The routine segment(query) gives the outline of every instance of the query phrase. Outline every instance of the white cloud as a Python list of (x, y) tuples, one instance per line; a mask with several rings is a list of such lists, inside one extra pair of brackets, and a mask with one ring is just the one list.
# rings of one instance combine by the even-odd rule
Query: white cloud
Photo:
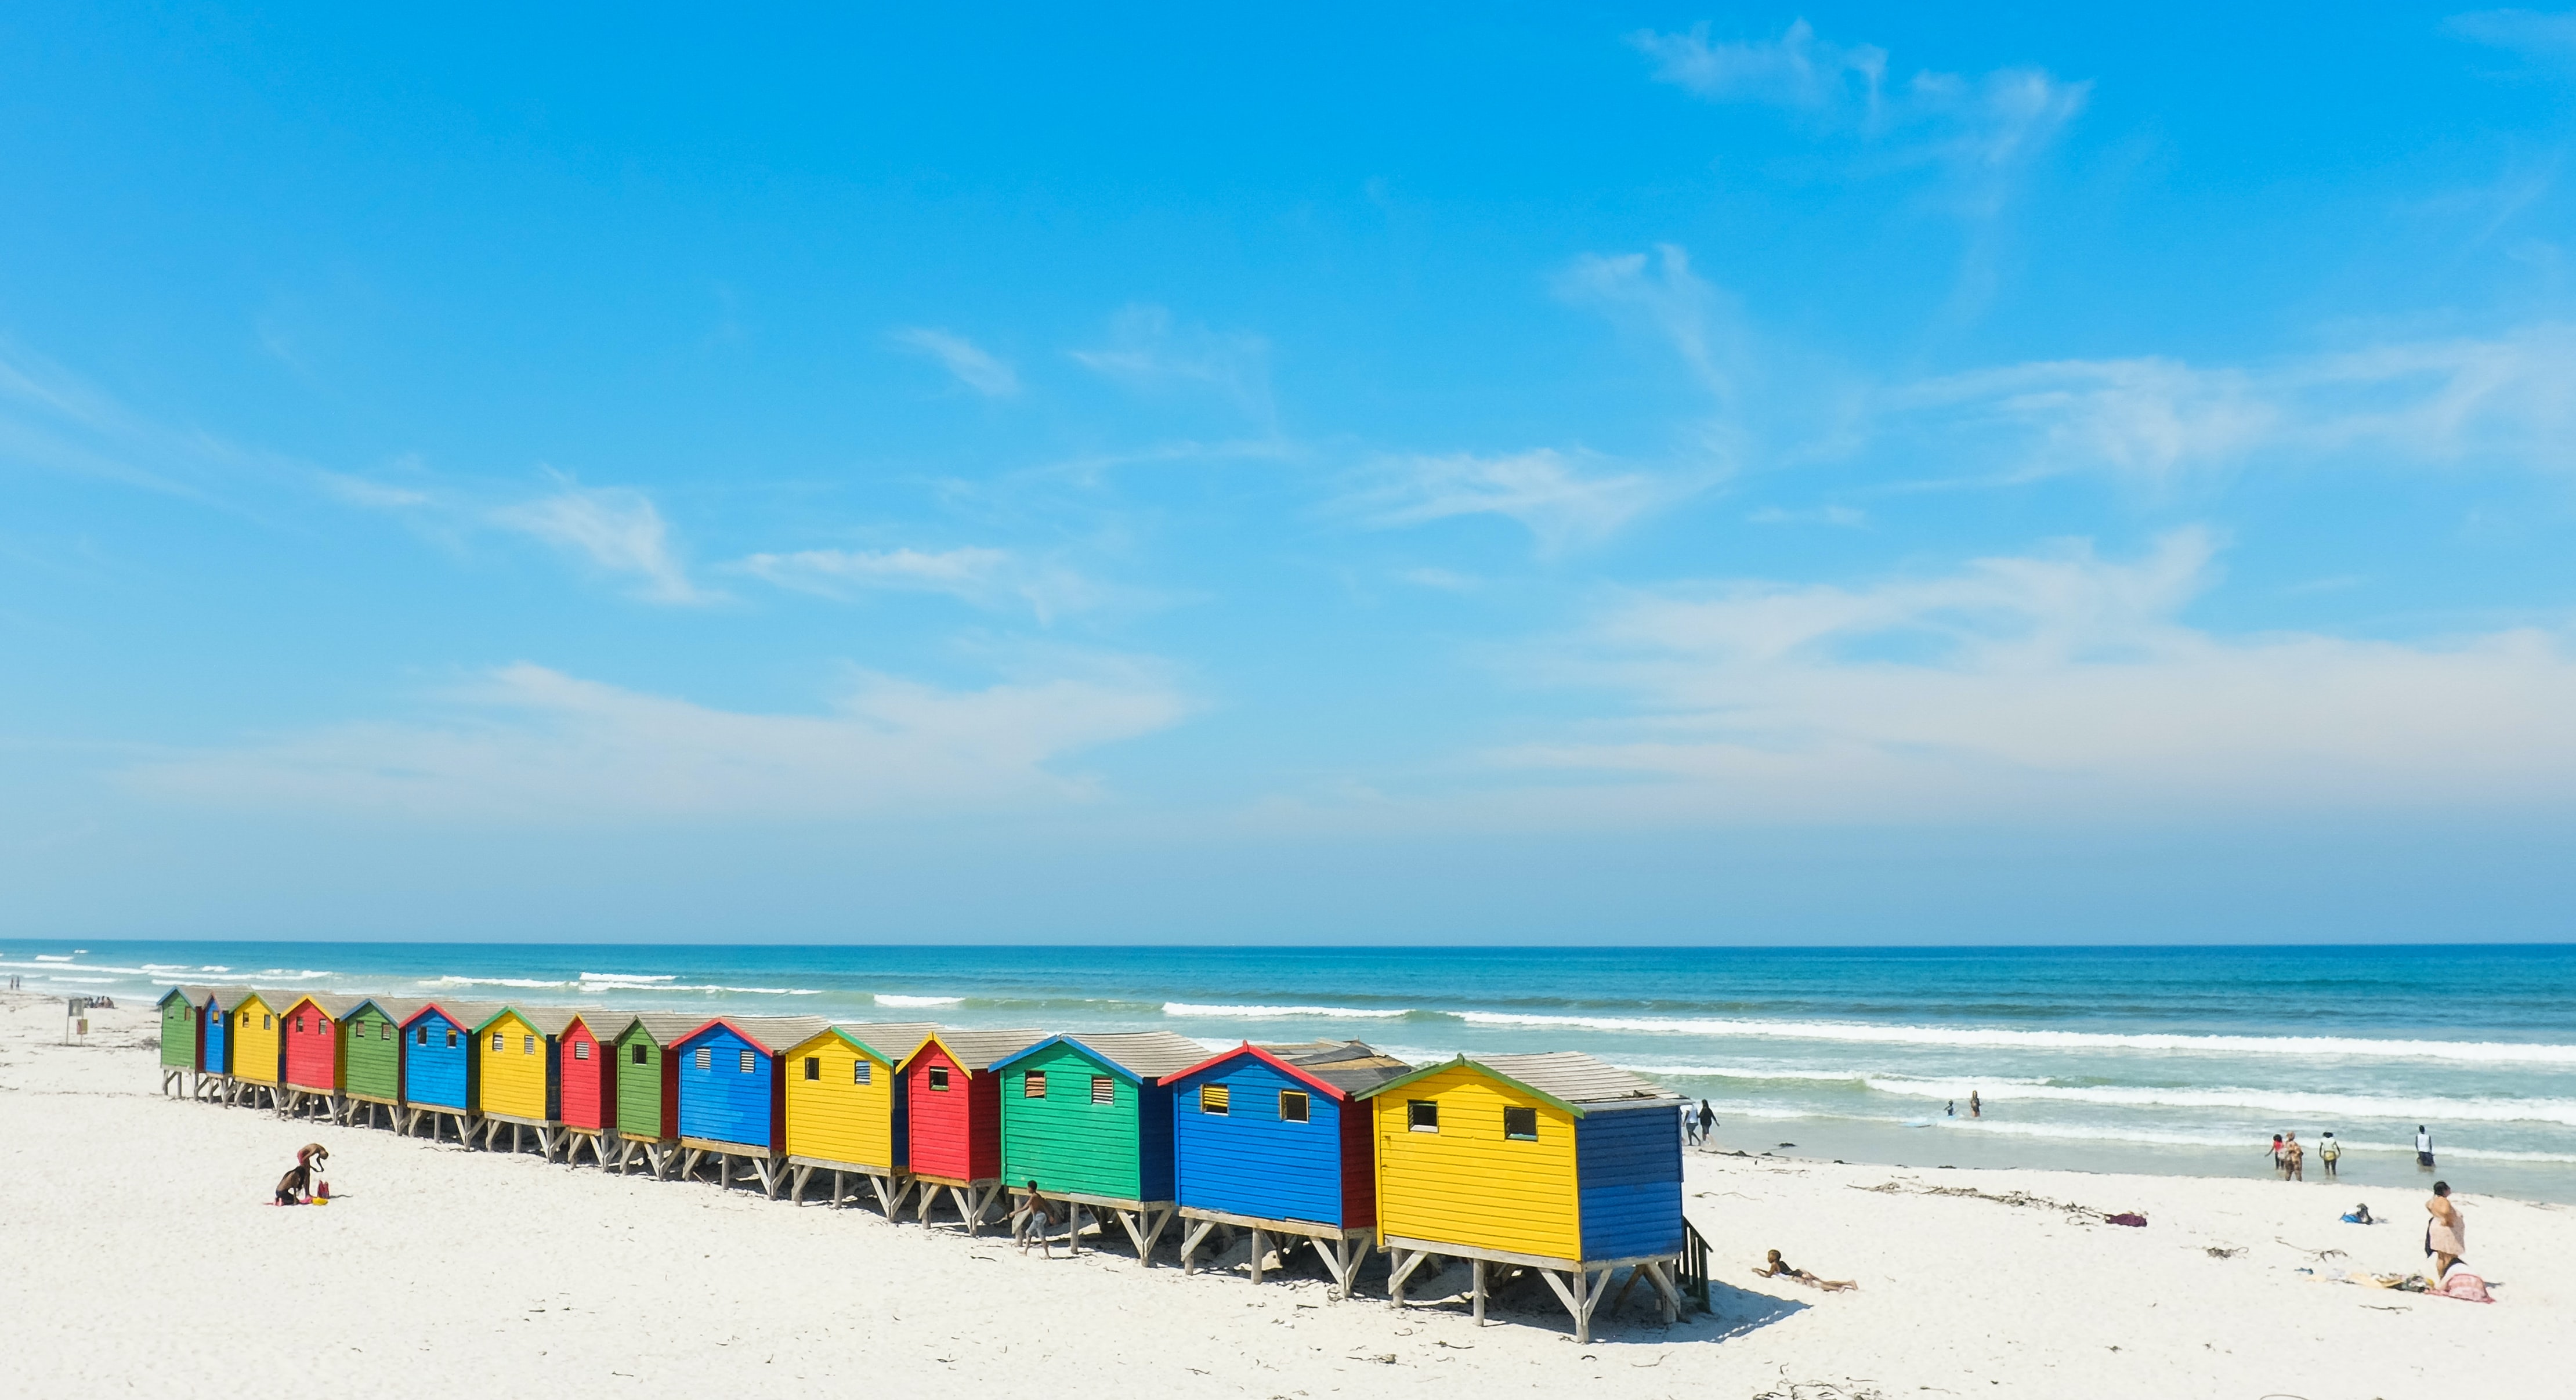
[(1609, 609), (1576, 648), (1544, 663), (1555, 680), (1610, 687), (1634, 701), (1632, 713), (1565, 742), (1528, 746), (1495, 756), (1505, 765), (1662, 780), (1630, 803), (1748, 819), (1862, 820), (2186, 813), (2215, 807), (2283, 811), (2565, 802), (2576, 781), (2576, 664), (2561, 634), (2525, 628), (2424, 645), (2294, 633), (2225, 638), (2182, 623), (2179, 612), (2213, 581), (2214, 541), (2203, 531), (2172, 534), (2136, 563), (2107, 562), (2079, 544), (2046, 555), (1982, 560), (1952, 575), (1850, 588), (1745, 582), (1632, 596)]
[(1579, 461), (1549, 448), (1509, 456), (1421, 455), (1381, 463), (1376, 484), (1347, 498), (1342, 504), (1369, 528), (1397, 528), (1486, 513), (1512, 519), (1530, 531), (1543, 554), (1555, 554), (1603, 541), (1637, 517), (1698, 487), (1642, 472), (1586, 471)]
[(1137, 390), (1155, 392), (1187, 387), (1217, 393), (1266, 427), (1274, 418), (1267, 368), (1268, 343), (1258, 336), (1242, 333), (1219, 334), (1199, 327), (1176, 327), (1167, 308), (1136, 304), (1123, 309), (1112, 318), (1108, 343), (1100, 348), (1072, 352), (1072, 358), (1093, 371)]
[(1794, 108), (1827, 109), (1855, 102), (1874, 115), (1887, 69), (1887, 51), (1870, 45), (1848, 47), (1817, 39), (1811, 26), (1800, 18), (1776, 40), (1711, 43), (1706, 22), (1681, 35), (1639, 31), (1629, 36), (1629, 43), (1658, 62), (1655, 79), (1675, 84), (1712, 101), (1749, 101)]
[(629, 488), (584, 488), (566, 481), (557, 493), (490, 512), (491, 524), (534, 537), (607, 573), (636, 579), (638, 596), (657, 602), (688, 604), (710, 601), (710, 595), (698, 589), (673, 551), (666, 523), (650, 497)]
[(966, 547), (937, 552), (903, 548), (880, 551), (826, 549), (752, 555), (737, 567), (778, 586), (840, 598), (872, 590), (950, 595), (981, 608), (1025, 604), (1043, 621), (1098, 605), (1102, 591), (1071, 569), (1029, 560), (1002, 548)]
[(896, 343), (935, 360), (964, 385), (988, 397), (1007, 397), (1019, 393), (1020, 383), (1013, 367), (961, 336), (942, 329), (921, 327), (900, 329), (891, 334)]
[(266, 744), (201, 753), (131, 769), (126, 780), (159, 796), (228, 807), (355, 812), (373, 816), (522, 823), (902, 817), (1047, 805), (1083, 799), (1094, 786), (1051, 767), (1074, 753), (1168, 727), (1187, 711), (1183, 698), (1147, 666), (1105, 663), (1086, 673), (957, 692), (883, 676), (866, 676), (826, 715), (779, 715), (725, 711), (585, 680), (524, 662), (500, 669), (443, 699), (448, 714), (436, 720), (351, 723)]
[(1647, 254), (1580, 255), (1557, 280), (1558, 295), (1571, 302), (1593, 306), (1622, 319), (1634, 321), (1667, 341), (1705, 387), (1722, 399), (1732, 398), (1745, 352), (1741, 318), (1731, 302), (1691, 272), (1686, 251), (1673, 244), (1661, 244), (1650, 266)]
[(2563, 469), (2576, 466), (2576, 327), (2538, 324), (2495, 338), (2403, 342), (2309, 355), (2248, 367), (2196, 367), (2169, 359), (2037, 362), (1922, 381), (1888, 397), (1893, 417), (1945, 432), (2001, 429), (2026, 441), (2026, 475), (2102, 468), (2154, 478), (2255, 460), (2361, 459), (2398, 465), (2484, 463)]
[(2500, 9), (2459, 14), (2448, 19), (2444, 25), (2451, 33), (2473, 41), (2519, 52), (2531, 57), (2576, 62), (2576, 12), (2549, 13), (2520, 9)]

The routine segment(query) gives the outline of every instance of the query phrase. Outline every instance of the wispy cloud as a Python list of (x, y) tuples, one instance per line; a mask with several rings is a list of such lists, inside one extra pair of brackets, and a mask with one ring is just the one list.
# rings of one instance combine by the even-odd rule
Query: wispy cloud
[(981, 348), (967, 338), (942, 329), (919, 327), (896, 330), (891, 337), (895, 343), (932, 359), (967, 387), (988, 397), (1010, 397), (1020, 392), (1020, 382), (1012, 365)]
[(2445, 21), (2445, 29), (2458, 37), (2518, 52), (2533, 58), (2576, 64), (2576, 12), (2542, 12), (2523, 9), (2498, 9), (2459, 14)]
[(929, 815), (1059, 804), (1089, 796), (1095, 784), (1052, 767), (1075, 753), (1166, 728), (1187, 712), (1185, 698), (1150, 665), (1103, 661), (1086, 671), (962, 692), (879, 675), (862, 676), (827, 714), (769, 714), (726, 711), (586, 680), (533, 664), (505, 666), (439, 698), (432, 719), (352, 723), (267, 743), (198, 753), (138, 767), (124, 775), (133, 786), (160, 796), (221, 807), (348, 812), (377, 817), (539, 824), (742, 818), (787, 820)]
[(1340, 506), (1369, 528), (1389, 529), (1477, 515), (1494, 515), (1513, 520), (1531, 532), (1541, 554), (1550, 556), (1602, 542), (1633, 520), (1704, 485), (1640, 471), (1607, 470), (1588, 455), (1539, 449), (1508, 456), (1422, 455), (1390, 459), (1377, 465), (1372, 483), (1346, 498)]
[(2214, 581), (2215, 537), (2198, 528), (2171, 534), (2135, 562), (2105, 560), (2080, 543), (2032, 556), (1980, 560), (1952, 574), (1851, 587), (1734, 582), (1629, 595), (1608, 608), (1572, 651), (1550, 653), (1542, 674), (1627, 695), (1636, 709), (1567, 742), (1527, 746), (1495, 756), (1506, 765), (1663, 779), (1642, 802), (1742, 817), (1847, 820), (2203, 810), (2213, 806), (2268, 810), (2564, 801), (2576, 776), (2576, 661), (2559, 633), (2520, 629), (2424, 645), (2295, 633), (2226, 638), (2185, 624), (2180, 613)]
[(697, 604), (713, 600), (692, 581), (673, 548), (668, 527), (655, 503), (640, 491), (621, 487), (591, 488), (558, 477), (560, 488), (551, 494), (488, 512), (490, 524), (535, 538), (605, 574), (633, 580), (637, 596), (660, 603)]
[(985, 609), (1025, 604), (1042, 622), (1099, 605), (1104, 592), (1073, 569), (1029, 559), (1013, 551), (984, 547), (968, 547), (937, 551), (900, 548), (880, 551), (825, 549), (751, 555), (737, 567), (780, 587), (840, 598), (871, 592), (941, 593)]
[(1745, 101), (1818, 111), (1855, 107), (1867, 121), (1877, 119), (1888, 62), (1887, 51), (1872, 45), (1845, 46), (1818, 39), (1810, 25), (1800, 18), (1776, 40), (1711, 42), (1706, 22), (1678, 35), (1638, 30), (1628, 41), (1658, 63), (1654, 76), (1713, 101)]
[(2544, 323), (2488, 339), (2459, 338), (2388, 343), (2295, 357), (2252, 366), (2198, 367), (2170, 359), (2038, 362), (1938, 378), (1903, 388), (1887, 400), (1893, 414), (1948, 433), (2000, 430), (2018, 438), (2021, 476), (2101, 468), (2153, 478), (2262, 460), (2349, 459), (2395, 466), (2479, 463), (2557, 469), (2576, 467), (2576, 326)]
[(1267, 369), (1268, 343), (1260, 337), (1246, 333), (1217, 333), (1202, 327), (1177, 326), (1168, 310), (1159, 306), (1131, 305), (1113, 316), (1106, 345), (1071, 352), (1074, 360), (1094, 372), (1141, 392), (1196, 390), (1218, 394), (1267, 429), (1275, 420)]
[(1677, 245), (1661, 244), (1653, 254), (1581, 255), (1556, 279), (1557, 294), (1571, 303), (1593, 307), (1643, 328), (1667, 342), (1710, 393), (1726, 401), (1734, 396), (1745, 349), (1741, 315), (1730, 301), (1691, 271), (1686, 251)]

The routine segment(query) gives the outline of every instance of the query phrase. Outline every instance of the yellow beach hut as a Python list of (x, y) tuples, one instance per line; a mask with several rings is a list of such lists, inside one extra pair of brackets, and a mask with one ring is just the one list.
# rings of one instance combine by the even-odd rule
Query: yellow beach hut
[(1667, 1323), (1678, 1318), (1688, 1228), (1683, 1220), (1679, 1111), (1683, 1100), (1652, 1082), (1585, 1054), (1563, 1053), (1454, 1058), (1359, 1092), (1372, 1110), (1380, 1247), (1390, 1255), (1390, 1302), (1400, 1308), (1406, 1279), (1430, 1259), (1455, 1258), (1471, 1263), (1474, 1316), (1482, 1323), (1490, 1274), (1538, 1273), (1566, 1307), (1583, 1342), (1616, 1269), (1649, 1281)]
[(264, 1102), (273, 1109), (283, 1107), (281, 1082), (283, 1045), (278, 1019), (281, 1008), (298, 999), (296, 995), (254, 990), (246, 990), (234, 1004), (230, 1016), (231, 1087), (226, 1102)]
[(531, 1133), (549, 1161), (560, 1145), (556, 1040), (573, 1019), (573, 1013), (551, 1009), (504, 1006), (496, 1010), (472, 1030), (476, 1064), (475, 1109), (482, 1121), (484, 1149), (493, 1150), (500, 1127), (511, 1128), (514, 1152), (521, 1150)]
[(785, 1050), (784, 1145), (791, 1174), (791, 1201), (801, 1203), (802, 1192), (816, 1170), (832, 1174), (831, 1204), (843, 1202), (847, 1178), (857, 1176), (871, 1185), (889, 1221), (895, 1219), (910, 1188), (900, 1066), (940, 1027), (926, 1023), (834, 1024)]

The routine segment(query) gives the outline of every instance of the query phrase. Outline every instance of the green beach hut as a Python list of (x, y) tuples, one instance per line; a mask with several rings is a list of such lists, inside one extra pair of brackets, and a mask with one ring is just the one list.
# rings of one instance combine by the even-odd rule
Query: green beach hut
[(611, 1169), (623, 1172), (640, 1163), (656, 1177), (667, 1177), (678, 1164), (677, 1068), (669, 1052), (677, 1042), (708, 1022), (704, 1015), (676, 1013), (638, 1013), (615, 1038), (615, 1127), (619, 1144)]
[(1094, 1219), (1113, 1218), (1125, 1229), (1143, 1264), (1174, 1214), (1173, 1116), (1165, 1080), (1203, 1063), (1210, 1053), (1200, 1043), (1169, 1031), (1052, 1037), (993, 1064), (1001, 1080), (1002, 1180), (1015, 1199), (1025, 1201), (1032, 1181), (1041, 1197), (1075, 1206), (1070, 1238), (1078, 1242), (1086, 1206)]
[(424, 1006), (425, 1002), (370, 997), (360, 1001), (342, 1018), (344, 1122), (376, 1126), (380, 1116), (385, 1127), (401, 1128), (403, 1117), (402, 1078), (402, 1026)]
[(172, 987), (159, 1001), (159, 1057), (162, 1093), (173, 1097), (194, 1095), (196, 1076), (202, 1073), (203, 1039), (203, 1008), (211, 989), (197, 986)]

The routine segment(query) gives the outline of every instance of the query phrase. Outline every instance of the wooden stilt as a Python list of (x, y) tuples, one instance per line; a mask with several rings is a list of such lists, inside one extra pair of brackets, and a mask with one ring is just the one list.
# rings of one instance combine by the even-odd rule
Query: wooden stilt
[(1471, 1262), (1472, 1317), (1475, 1324), (1481, 1327), (1485, 1323), (1487, 1294), (1486, 1283), (1486, 1261), (1474, 1258)]

